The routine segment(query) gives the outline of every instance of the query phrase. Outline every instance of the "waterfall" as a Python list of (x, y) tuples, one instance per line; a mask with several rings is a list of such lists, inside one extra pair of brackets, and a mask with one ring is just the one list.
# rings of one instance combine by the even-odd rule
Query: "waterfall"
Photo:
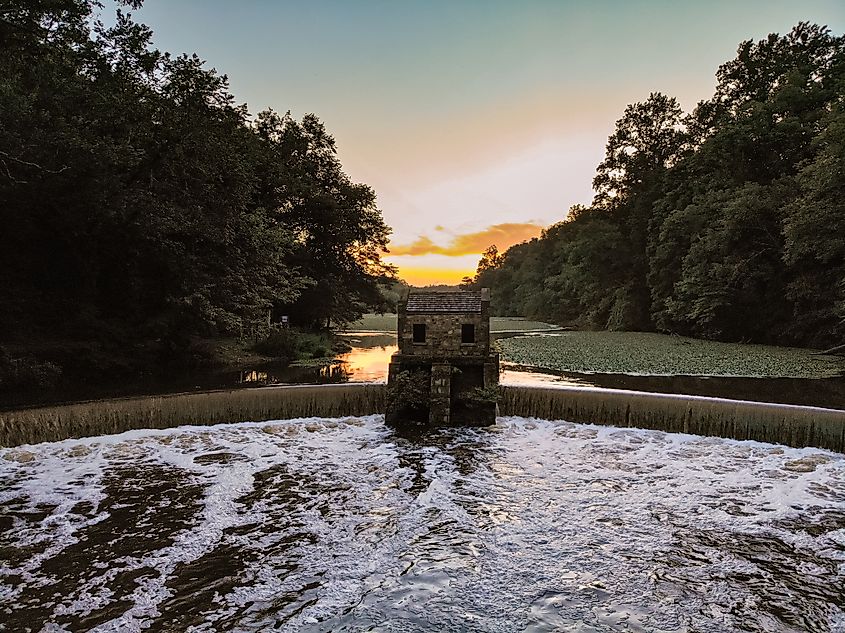
[(501, 414), (625, 427), (634, 427), (709, 436), (777, 443), (798, 447), (814, 446), (845, 453), (845, 411), (821, 408), (702, 397), (604, 389), (520, 387), (504, 387), (500, 408)]
[(368, 384), (345, 384), (341, 385), (299, 385), (114, 399), (0, 412), (0, 446), (11, 446), (80, 437), (118, 433), (133, 429), (152, 428), (165, 428), (184, 425), (208, 425), (220, 423), (308, 417), (336, 417), (371, 414), (385, 411), (384, 385)]
[[(339, 417), (383, 413), (385, 409), (385, 384), (344, 384), (340, 385), (298, 385), (104, 400), (0, 412), (0, 446), (11, 446), (80, 437), (110, 434), (136, 429), (312, 417)], [(501, 414), (545, 419), (649, 429), (777, 443), (798, 447), (812, 446), (845, 453), (845, 411), (812, 407), (762, 403), (714, 398), (601, 389), (507, 386), (502, 388)]]

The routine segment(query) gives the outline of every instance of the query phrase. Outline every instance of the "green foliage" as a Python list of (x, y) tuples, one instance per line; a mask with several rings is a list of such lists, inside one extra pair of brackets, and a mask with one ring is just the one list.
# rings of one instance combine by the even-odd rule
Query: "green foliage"
[[(382, 301), (378, 285), (394, 271), (380, 260), (389, 235), (369, 186), (352, 182), (342, 170), (333, 140), (315, 115), (307, 115), (300, 121), (267, 110), (252, 118), (245, 106), (235, 104), (226, 79), (194, 55), (173, 56), (152, 47), (152, 32), (118, 9), (112, 27), (99, 20), (100, 3), (93, 0), (60, 0), (29, 3), (3, 10), (0, 26), (0, 245), (0, 332), (11, 340), (44, 336), (102, 340), (117, 332), (135, 341), (159, 341), (163, 354), (180, 353), (192, 337), (240, 334), (266, 323), (268, 311), (309, 327), (353, 320)], [(118, 3), (136, 8), (140, 1)]]
[(741, 43), (736, 58), (719, 67), (715, 95), (684, 116), (675, 100), (655, 92), (646, 101), (628, 106), (608, 141), (606, 157), (598, 167), (593, 185), (597, 193), (591, 208), (574, 207), (564, 221), (547, 229), (540, 238), (511, 248), (491, 266), (485, 257), (471, 285), (490, 287), (495, 311), (588, 328), (665, 331), (715, 339), (827, 346), (845, 341), (845, 114), (845, 39), (820, 26), (800, 22), (790, 33)]
[(381, 314), (387, 313), (396, 314), (398, 308), (398, 304), (404, 295), (407, 294), (409, 288), (408, 284), (400, 280), (384, 282), (380, 287), (381, 303), (374, 308)]
[(386, 397), (388, 412), (399, 411), (406, 408), (418, 410), (424, 409), (430, 405), (430, 375), (424, 371), (411, 371), (407, 370), (398, 373), (393, 381), (388, 385)]
[(276, 358), (290, 360), (298, 360), (330, 357), (332, 350), (332, 343), (327, 333), (307, 332), (286, 328), (273, 331), (269, 336), (257, 342), (254, 346), (254, 350), (263, 355)]
[(0, 347), (0, 392), (5, 391), (21, 390), (50, 387), (56, 384), (62, 373), (62, 367), (52, 362), (46, 361), (42, 362), (30, 357), (18, 358), (11, 358), (4, 349)]
[(812, 141), (817, 153), (812, 159), (804, 162), (797, 176), (798, 196), (784, 207), (784, 258), (791, 272), (787, 287), (787, 296), (795, 307), (793, 321), (795, 330), (817, 333), (812, 340), (821, 344), (842, 341), (842, 334), (845, 329), (845, 203), (845, 109), (840, 102), (824, 119), (826, 126), (823, 132)]
[(486, 387), (476, 387), (461, 395), (467, 403), (476, 405), (495, 404), (501, 400), (502, 394), (501, 388), (497, 385), (493, 385)]

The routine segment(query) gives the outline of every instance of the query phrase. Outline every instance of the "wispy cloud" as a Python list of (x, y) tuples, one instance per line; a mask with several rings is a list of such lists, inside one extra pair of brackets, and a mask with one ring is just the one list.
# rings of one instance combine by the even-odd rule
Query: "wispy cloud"
[(533, 223), (504, 223), (490, 226), (481, 231), (455, 235), (446, 246), (438, 245), (427, 236), (423, 235), (413, 242), (405, 245), (392, 245), (389, 252), (393, 256), (418, 256), (432, 254), (452, 256), (459, 256), (475, 254), (480, 254), (488, 247), (495, 244), (499, 250), (503, 251), (513, 245), (530, 239), (539, 236), (544, 226)]

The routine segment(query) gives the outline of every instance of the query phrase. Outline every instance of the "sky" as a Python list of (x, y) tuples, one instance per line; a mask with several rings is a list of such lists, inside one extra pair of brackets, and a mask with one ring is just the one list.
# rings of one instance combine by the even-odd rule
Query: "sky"
[(352, 180), (373, 186), (386, 222), (393, 228), (389, 260), (398, 266), (400, 277), (414, 284), (453, 283), (474, 272), (482, 251), (493, 243), (501, 250), (539, 234), (544, 227), (564, 219), (571, 205), (591, 203), (594, 170), (604, 156), (605, 143), (627, 104), (643, 100), (656, 90), (677, 98), (686, 112), (713, 93), (718, 65), (733, 58), (740, 41), (786, 32), (800, 20), (828, 25), (837, 35), (845, 32), (845, 3), (841, 0), (706, 0), (594, 0), (590, 1), (404, 0), (147, 0), (134, 17), (152, 27), (156, 47), (175, 53), (195, 53), (228, 78), (235, 98), (256, 113), (268, 107), (300, 117), (308, 112), (317, 114), (337, 141), (339, 159)]

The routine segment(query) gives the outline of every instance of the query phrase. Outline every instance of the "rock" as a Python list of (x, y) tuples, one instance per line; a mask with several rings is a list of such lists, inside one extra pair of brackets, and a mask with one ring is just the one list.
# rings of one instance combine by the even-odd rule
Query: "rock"
[(91, 451), (89, 447), (83, 444), (73, 446), (67, 453), (68, 457), (81, 457), (89, 455)]
[(32, 452), (20, 449), (13, 449), (4, 453), (3, 458), (9, 461), (20, 463), (28, 463), (34, 461), (37, 456)]
[(828, 456), (821, 454), (816, 454), (789, 461), (784, 464), (783, 469), (793, 472), (798, 472), (802, 473), (814, 471), (818, 465), (830, 462), (831, 461)]

